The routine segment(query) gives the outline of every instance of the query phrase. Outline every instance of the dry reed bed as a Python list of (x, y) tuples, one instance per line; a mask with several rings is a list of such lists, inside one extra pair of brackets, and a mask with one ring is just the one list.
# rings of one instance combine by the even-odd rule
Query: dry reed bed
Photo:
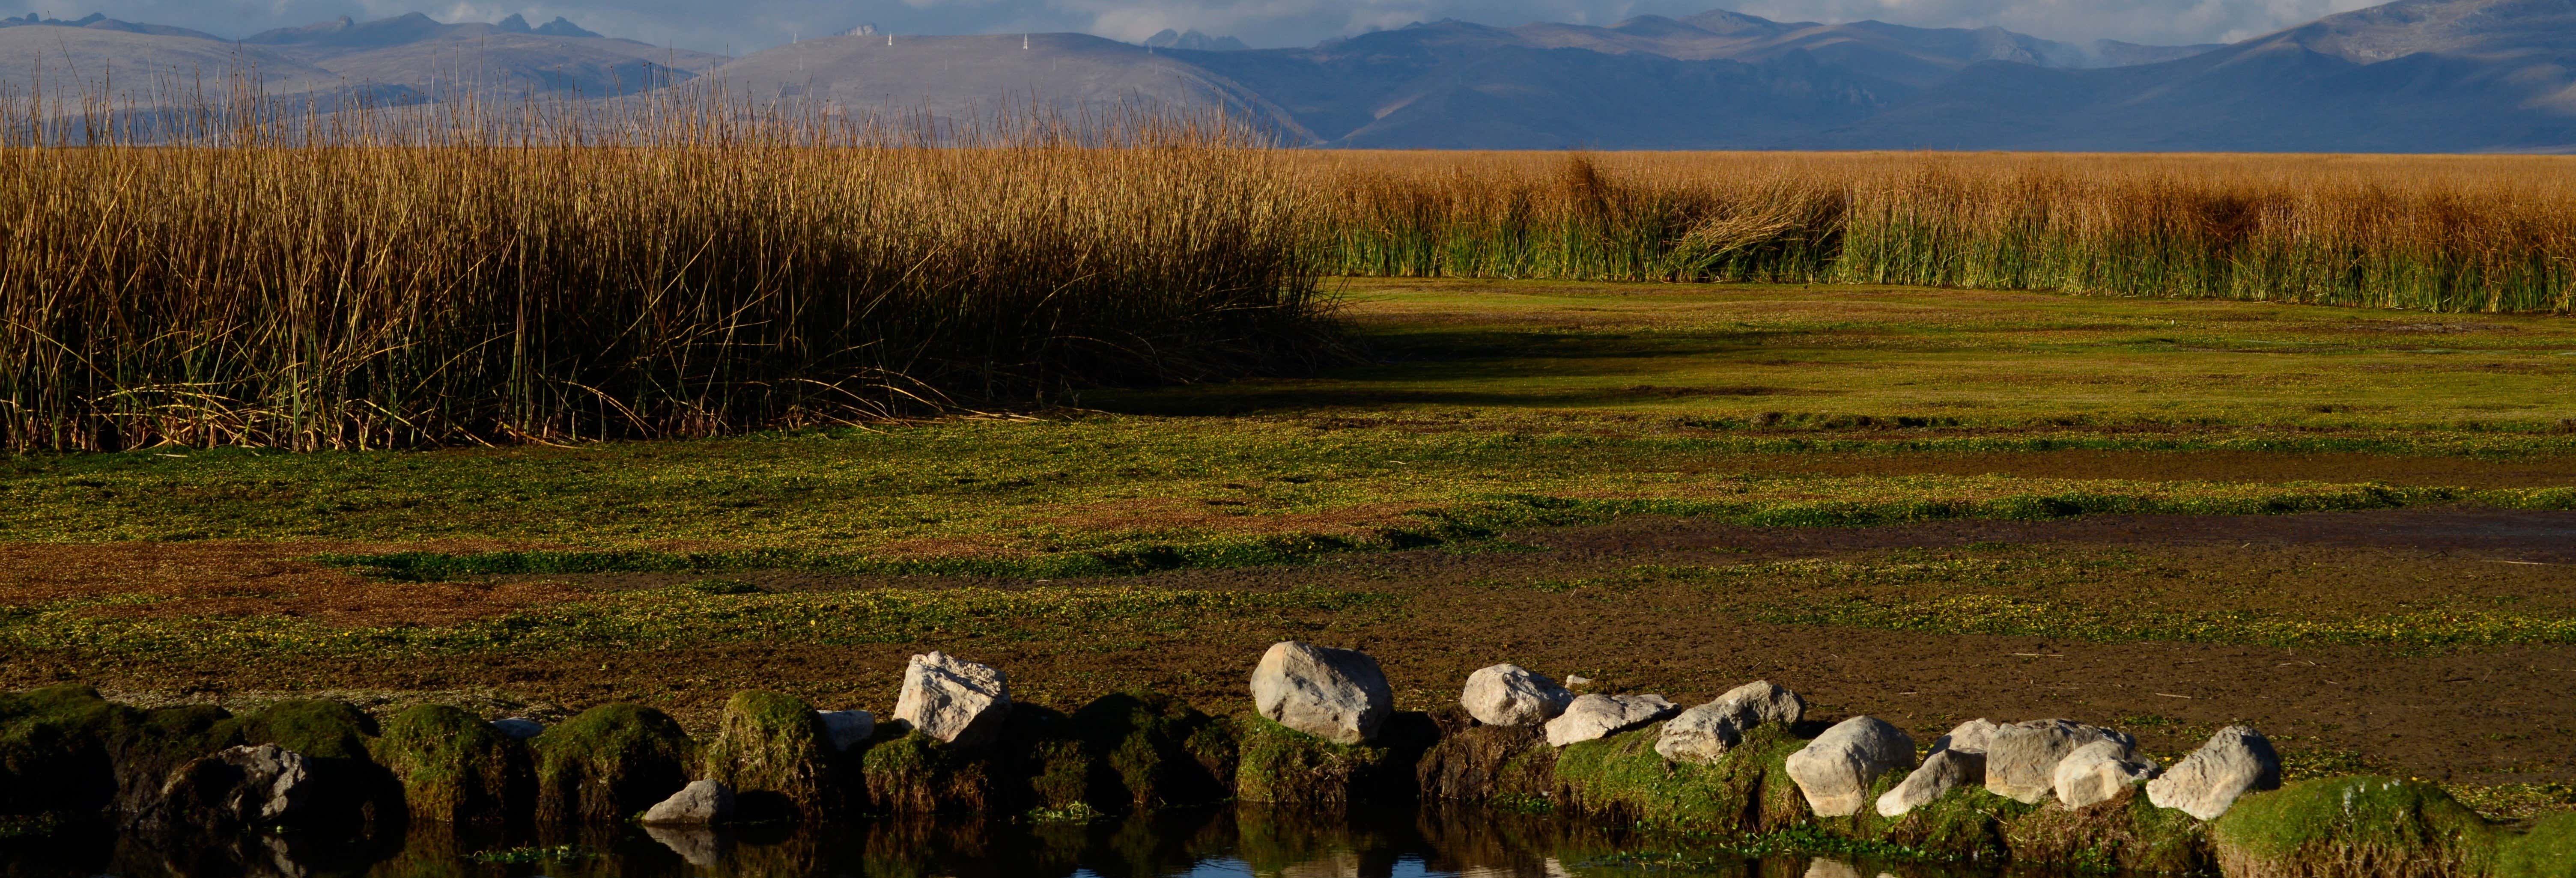
[(594, 132), (498, 128), (438, 112), (332, 115), (284, 132), (211, 125), (177, 145), (139, 146), (89, 134), (79, 148), (14, 143), (0, 149), (0, 443), (17, 450), (127, 448), (167, 442), (321, 448), (711, 434), (985, 404), (1038, 401), (1084, 383), (1204, 379), (1254, 372), (1310, 355), (1324, 336), (1298, 199), (1279, 157), (1183, 119), (1118, 119), (1108, 143), (1063, 120), (1038, 120), (935, 147), (822, 119), (672, 112), (666, 106)]
[(1342, 273), (1369, 275), (1879, 283), (2285, 301), (2447, 311), (2569, 311), (2576, 259), (2576, 163), (2557, 157), (2370, 157), (2167, 155), (2025, 155), (1634, 153), (1566, 156), (1538, 153), (1339, 153), (1302, 158), (1299, 167), (1310, 187), (1329, 193), (1326, 263)]

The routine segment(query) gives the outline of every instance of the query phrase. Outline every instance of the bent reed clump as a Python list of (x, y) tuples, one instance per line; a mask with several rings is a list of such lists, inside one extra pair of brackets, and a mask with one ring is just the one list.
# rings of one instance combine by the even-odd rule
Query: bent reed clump
[(822, 109), (740, 105), (712, 92), (672, 91), (642, 98), (507, 111), (479, 103), (287, 113), (257, 101), (204, 101), (193, 114), (98, 115), (83, 126), (33, 99), (0, 142), (0, 444), (14, 450), (234, 444), (316, 449), (706, 435), (1050, 400), (1085, 385), (1199, 380), (1298, 367), (1332, 347), (1303, 236), (1302, 201), (1276, 153), (1222, 119), (1116, 112), (1084, 117), (1025, 110), (975, 124), (850, 119)]
[(1352, 275), (1885, 284), (2274, 301), (2445, 311), (2569, 312), (2576, 287), (2576, 194), (2555, 157), (2075, 156), (1997, 155), (1646, 153), (1565, 156), (1498, 153), (1394, 154), (1344, 153), (1302, 162), (1308, 186), (1335, 193), (1325, 243), (1331, 270)]

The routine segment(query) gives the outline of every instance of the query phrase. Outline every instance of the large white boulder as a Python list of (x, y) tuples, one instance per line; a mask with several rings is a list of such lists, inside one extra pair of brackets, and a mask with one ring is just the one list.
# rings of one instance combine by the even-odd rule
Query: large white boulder
[(2219, 730), (2209, 741), (2146, 785), (2146, 795), (2155, 806), (2182, 810), (2201, 820), (2214, 820), (2231, 807), (2233, 802), (2244, 793), (2279, 788), (2281, 768), (2278, 757), (2266, 738), (2249, 726), (2237, 725)]
[(864, 710), (841, 710), (837, 711), (817, 711), (817, 717), (825, 730), (827, 738), (836, 751), (846, 751), (851, 747), (870, 738), (874, 733), (875, 719), (872, 713)]
[(699, 780), (690, 783), (674, 794), (649, 808), (638, 821), (647, 825), (709, 825), (724, 822), (732, 817), (735, 801), (734, 792), (723, 782), (712, 780)]
[(1000, 734), (1011, 706), (1005, 675), (994, 667), (961, 660), (937, 651), (912, 657), (906, 671), (894, 717), (924, 734), (963, 748), (987, 744)]
[(1392, 711), (1392, 694), (1377, 661), (1363, 653), (1292, 641), (1275, 644), (1263, 656), (1249, 681), (1256, 708), (1262, 715), (1289, 728), (1338, 743), (1355, 744), (1372, 739)]
[(1976, 718), (1960, 724), (1934, 741), (1931, 747), (1933, 751), (1946, 750), (1956, 750), (1967, 753), (1984, 754), (1991, 745), (1993, 735), (2000, 725), (1984, 718)]
[(2055, 775), (2058, 764), (2079, 747), (2097, 741), (2117, 741), (2122, 747), (2134, 748), (2134, 739), (2124, 733), (2063, 719), (2045, 719), (2006, 724), (1993, 728), (1986, 749), (1986, 785), (1990, 792), (2032, 805), (2056, 795)]
[(1818, 816), (1844, 816), (1856, 813), (1866, 804), (1868, 787), (1884, 772), (1914, 765), (1914, 742), (1904, 731), (1878, 718), (1859, 715), (1835, 725), (1785, 760), (1786, 770)]
[(1935, 750), (1896, 786), (1880, 796), (1875, 803), (1876, 812), (1886, 817), (1900, 817), (1914, 809), (1930, 803), (1958, 788), (1984, 783), (1985, 757), (1982, 753), (1947, 748)]
[(1579, 742), (1593, 740), (1670, 717), (1679, 711), (1679, 707), (1660, 695), (1615, 696), (1587, 693), (1574, 699), (1562, 714), (1546, 723), (1544, 730), (1549, 745), (1559, 747)]
[(2053, 772), (2053, 786), (2058, 799), (2069, 808), (2079, 808), (2109, 800), (2138, 781), (2153, 777), (2157, 768), (2152, 760), (2137, 754), (2128, 742), (2107, 739), (2093, 741), (2077, 748), (2060, 761)]
[(1714, 762), (1737, 744), (1746, 731), (1763, 724), (1794, 725), (1803, 717), (1804, 701), (1793, 692), (1764, 680), (1737, 687), (1709, 703), (1688, 709), (1666, 724), (1656, 745), (1657, 753), (1672, 761)]
[(1468, 679), (1461, 698), (1461, 705), (1481, 724), (1499, 726), (1516, 726), (1542, 723), (1561, 714), (1575, 696), (1552, 679), (1512, 664), (1499, 664), (1475, 671)]

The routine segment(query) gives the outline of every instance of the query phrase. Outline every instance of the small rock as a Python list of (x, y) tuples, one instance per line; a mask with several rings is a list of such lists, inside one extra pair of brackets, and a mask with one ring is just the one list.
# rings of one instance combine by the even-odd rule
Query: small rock
[(734, 809), (734, 792), (724, 783), (712, 780), (698, 780), (691, 783), (645, 812), (639, 822), (648, 825), (710, 825), (723, 822), (731, 817)]
[(1265, 653), (1251, 677), (1250, 686), (1259, 713), (1286, 727), (1340, 744), (1356, 744), (1372, 739), (1392, 711), (1391, 691), (1375, 659), (1363, 653), (1292, 641), (1277, 643)]
[(1931, 750), (1952, 750), (1981, 755), (1987, 752), (1991, 744), (1993, 735), (2000, 725), (1984, 718), (1978, 718), (1962, 723), (1934, 741)]
[(1591, 678), (1575, 675), (1568, 675), (1564, 680), (1564, 684), (1568, 686), (1587, 686), (1594, 682)]
[(1803, 874), (1803, 878), (1863, 878), (1864, 874), (1852, 865), (1836, 860), (1824, 858), (1812, 858)]
[(1561, 714), (1575, 696), (1551, 679), (1511, 664), (1501, 664), (1477, 670), (1468, 678), (1460, 703), (1479, 723), (1496, 726), (1510, 726), (1542, 723)]
[(1547, 722), (1544, 728), (1549, 745), (1558, 747), (1600, 738), (1672, 716), (1679, 711), (1679, 707), (1660, 695), (1618, 696), (1586, 694), (1574, 699), (1560, 716)]
[(1992, 729), (1986, 748), (1986, 786), (1993, 793), (2033, 805), (2055, 795), (2055, 772), (2059, 763), (2077, 748), (2096, 741), (2110, 740), (2133, 749), (2135, 739), (2123, 733), (2064, 719), (2045, 719), (2000, 725)]
[(851, 747), (870, 738), (874, 733), (875, 719), (870, 712), (862, 710), (842, 710), (838, 711), (817, 711), (817, 715), (827, 734), (827, 739), (836, 751), (846, 751)]
[(1899, 784), (1878, 798), (1874, 808), (1884, 817), (1900, 817), (1914, 809), (1930, 803), (1954, 789), (1983, 783), (1985, 779), (1985, 757), (1983, 753), (1951, 748), (1941, 748), (1935, 750)]
[(491, 725), (497, 732), (506, 737), (519, 740), (533, 739), (544, 731), (544, 726), (536, 721), (520, 717), (512, 717), (492, 721)]
[(1817, 816), (1843, 816), (1857, 813), (1867, 801), (1867, 788), (1885, 771), (1912, 766), (1914, 759), (1914, 742), (1899, 728), (1873, 717), (1859, 715), (1835, 725), (1785, 760), (1785, 767)]
[(1011, 707), (1005, 675), (991, 666), (960, 660), (937, 651), (912, 657), (906, 671), (894, 717), (930, 737), (962, 747), (981, 746), (999, 735)]
[(163, 787), (158, 822), (163, 825), (228, 831), (245, 827), (265, 827), (295, 823), (308, 816), (309, 804), (317, 789), (305, 756), (271, 744), (232, 747), (190, 762), (173, 771)]
[(1794, 725), (1803, 715), (1804, 701), (1793, 692), (1763, 680), (1737, 687), (1709, 703), (1691, 708), (1666, 725), (1655, 750), (1669, 760), (1713, 762), (1737, 744), (1744, 732), (1761, 724)]
[(2109, 800), (2134, 783), (2154, 776), (2156, 767), (2152, 761), (2135, 753), (2131, 744), (2118, 740), (2097, 740), (2078, 747), (2057, 765), (2053, 773), (2053, 785), (2060, 802), (2071, 808), (2078, 808)]
[(2152, 805), (2182, 810), (2201, 820), (2215, 820), (2231, 807), (2233, 802), (2246, 792), (2277, 789), (2281, 784), (2279, 758), (2266, 738), (2251, 727), (2240, 725), (2220, 729), (2206, 744), (2148, 783), (2145, 791)]

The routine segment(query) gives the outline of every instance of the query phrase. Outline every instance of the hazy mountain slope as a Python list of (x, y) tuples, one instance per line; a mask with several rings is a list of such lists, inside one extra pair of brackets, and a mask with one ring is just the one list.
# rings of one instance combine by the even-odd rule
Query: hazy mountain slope
[(19, 18), (0, 18), (0, 28), (27, 26), (56, 26), (118, 31), (141, 34), (191, 37), (210, 40), (219, 40), (214, 35), (182, 27), (131, 22), (112, 19), (100, 13), (93, 13), (78, 20), (63, 20), (43, 18), (34, 12)]
[(209, 38), (167, 35), (119, 29), (57, 26), (0, 27), (0, 84), (24, 90), (42, 78), (47, 93), (101, 96), (98, 89), (111, 87), (116, 96), (159, 102), (185, 99), (201, 80), (209, 88), (222, 87), (233, 71), (255, 71), (271, 95), (295, 94), (336, 87), (342, 82), (339, 75), (256, 46), (245, 46)]
[(1849, 148), (2093, 149), (2321, 151), (2471, 151), (2501, 149), (2562, 149), (2576, 144), (2576, 112), (2570, 112), (2568, 66), (2576, 39), (2569, 3), (2527, 0), (2408, 0), (2340, 16), (2178, 61), (2106, 70), (2060, 71), (2015, 64), (1979, 65), (1868, 120), (1799, 144)]
[(1382, 105), (1374, 120), (1332, 141), (1332, 145), (1365, 148), (1553, 149), (1678, 149), (1758, 147), (1863, 118), (1879, 107), (1875, 90), (1886, 87), (1798, 56), (1757, 64), (1729, 61), (1690, 61), (1643, 54), (1611, 54), (1571, 49), (1508, 48), (1438, 70)]
[(690, 79), (723, 62), (723, 57), (592, 35), (561, 18), (537, 29), (515, 16), (499, 24), (443, 24), (418, 13), (372, 22), (354, 22), (347, 17), (306, 27), (268, 31), (243, 41), (342, 75), (354, 81), (397, 85), (443, 93), (461, 87), (505, 95), (530, 91), (598, 96), (635, 92)]
[(1164, 53), (1078, 33), (998, 36), (916, 37), (854, 36), (808, 40), (747, 56), (716, 68), (709, 81), (717, 87), (761, 99), (817, 99), (849, 113), (899, 113), (925, 111), (945, 118), (970, 119), (1034, 101), (1060, 110), (1105, 109), (1124, 104), (1154, 104), (1215, 109), (1280, 130), (1294, 143), (1312, 142), (1314, 136), (1258, 93), (1180, 57), (1236, 53)]

